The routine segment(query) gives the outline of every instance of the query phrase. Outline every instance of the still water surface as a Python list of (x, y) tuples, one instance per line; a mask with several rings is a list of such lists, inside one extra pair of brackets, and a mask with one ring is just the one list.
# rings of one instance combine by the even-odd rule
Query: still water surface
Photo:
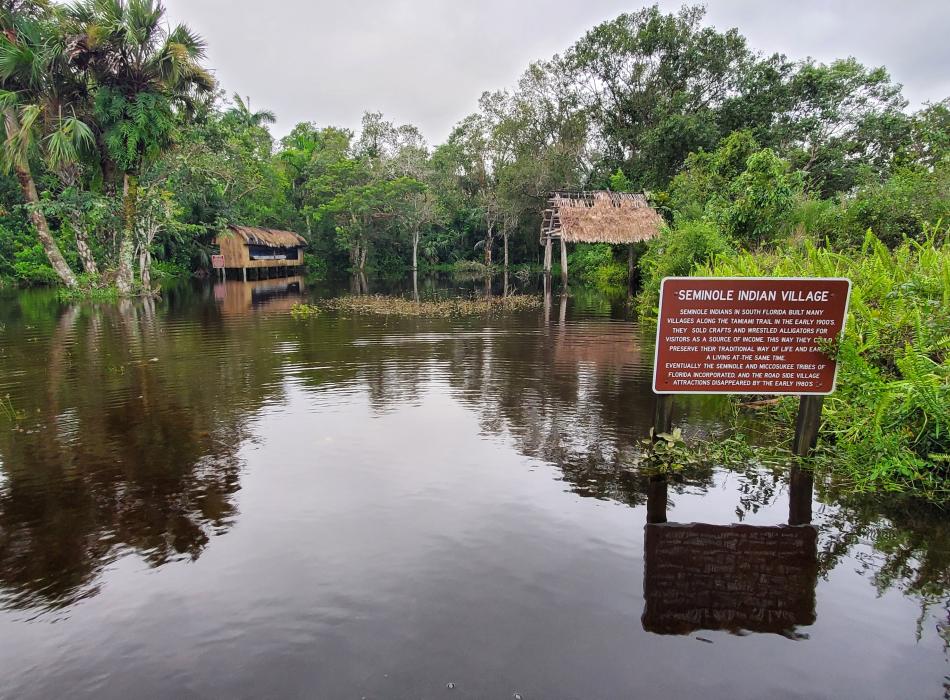
[[(328, 314), (301, 322), (287, 313), (297, 291), (277, 281), (173, 289), (157, 304), (64, 306), (44, 292), (0, 296), (0, 397), (8, 396), (0, 413), (0, 698), (723, 698), (941, 698), (947, 696), (950, 533), (946, 516), (914, 505), (885, 505), (835, 494), (834, 488), (785, 469), (703, 470), (666, 483), (637, 472), (634, 459), (652, 420), (651, 339), (615, 305), (580, 290), (561, 308), (493, 319), (391, 319)], [(682, 400), (675, 420), (691, 432), (715, 436), (729, 408), (720, 398)]]

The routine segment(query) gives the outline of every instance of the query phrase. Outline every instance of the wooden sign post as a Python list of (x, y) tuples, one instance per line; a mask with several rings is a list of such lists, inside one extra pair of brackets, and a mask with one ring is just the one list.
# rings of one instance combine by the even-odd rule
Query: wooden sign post
[(713, 393), (785, 395), (801, 395), (793, 452), (802, 456), (810, 454), (816, 444), (822, 397), (834, 391), (837, 363), (829, 353), (844, 331), (851, 281), (840, 278), (718, 278), (672, 277), (662, 280), (654, 366), (653, 389), (658, 397), (654, 431), (667, 433), (671, 427), (671, 401), (674, 393), (705, 394)]
[(221, 280), (224, 281), (225, 277), (225, 256), (222, 254), (213, 254), (211, 256), (212, 268), (220, 271)]

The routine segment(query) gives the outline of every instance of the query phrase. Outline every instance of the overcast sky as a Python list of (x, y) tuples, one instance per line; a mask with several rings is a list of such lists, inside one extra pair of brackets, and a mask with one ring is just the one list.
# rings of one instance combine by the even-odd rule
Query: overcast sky
[[(275, 134), (284, 136), (299, 120), (357, 128), (363, 111), (378, 110), (394, 121), (417, 124), (431, 143), (442, 142), (455, 122), (474, 110), (482, 91), (512, 87), (529, 62), (564, 51), (591, 26), (644, 5), (614, 0), (272, 0), (165, 0), (171, 20), (186, 22), (209, 43), (209, 63), (225, 90), (250, 97), (253, 109), (270, 108), (279, 116)], [(868, 66), (886, 65), (914, 106), (950, 96), (950, 0), (710, 0), (706, 22), (720, 29), (738, 27), (754, 49), (769, 53), (779, 51), (795, 59), (810, 56), (822, 61), (853, 55)], [(683, 2), (660, 2), (664, 10), (676, 10)]]

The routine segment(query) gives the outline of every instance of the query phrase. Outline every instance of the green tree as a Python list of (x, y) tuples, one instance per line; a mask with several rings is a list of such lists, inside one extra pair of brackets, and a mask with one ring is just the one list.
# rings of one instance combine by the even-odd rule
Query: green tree
[(75, 115), (72, 104), (78, 89), (63, 59), (65, 48), (52, 13), (43, 11), (44, 6), (38, 6), (28, 13), (17, 6), (0, 10), (0, 109), (3, 115), (4, 141), (1, 160), (7, 171), (12, 170), (18, 181), (39, 241), (51, 266), (62, 283), (71, 288), (78, 283), (53, 236), (42, 208), (31, 164), (31, 151), (40, 151), (49, 167), (54, 169), (78, 161), (82, 151), (92, 146), (93, 138), (91, 129)]
[(900, 85), (893, 83), (884, 67), (870, 69), (850, 58), (827, 64), (803, 63), (789, 79), (787, 108), (777, 115), (771, 138), (763, 143), (788, 156), (793, 167), (807, 173), (811, 187), (825, 196), (838, 192), (846, 192), (858, 184), (863, 172), (870, 170), (880, 179), (887, 176), (897, 155), (910, 136), (910, 120), (904, 111), (907, 104), (901, 93)]
[(233, 93), (233, 106), (226, 111), (224, 118), (246, 128), (261, 127), (276, 123), (276, 116), (274, 112), (270, 110), (260, 110), (252, 112), (250, 106), (250, 98), (243, 98), (237, 93)]
[(573, 87), (587, 106), (604, 145), (604, 163), (611, 171), (619, 167), (635, 175), (634, 187), (651, 189), (664, 187), (690, 152), (714, 147), (721, 134), (717, 114), (728, 98), (740, 89), (744, 72), (753, 60), (744, 38), (734, 28), (722, 33), (701, 24), (706, 10), (698, 6), (682, 8), (677, 14), (663, 14), (656, 5), (631, 13), (627, 13), (593, 28), (567, 52), (566, 63), (573, 75)]
[(76, 34), (71, 55), (74, 64), (87, 72), (96, 86), (95, 112), (103, 133), (108, 159), (117, 164), (122, 176), (123, 222), (116, 281), (121, 294), (130, 294), (134, 286), (133, 260), (138, 210), (138, 182), (144, 168), (172, 146), (175, 126), (175, 110), (193, 110), (196, 94), (213, 90), (214, 78), (200, 65), (205, 53), (204, 42), (183, 23), (168, 30), (163, 23), (165, 7), (155, 0), (85, 0), (70, 9), (70, 19)]
[(790, 170), (789, 164), (769, 149), (764, 149), (751, 155), (747, 160), (745, 169), (728, 187), (728, 202), (714, 202), (713, 215), (719, 222), (724, 232), (746, 246), (755, 246), (774, 242), (791, 231), (793, 210), (803, 191), (802, 179), (799, 172)]
[(669, 191), (669, 205), (678, 215), (690, 218), (701, 218), (709, 204), (718, 200), (728, 200), (731, 183), (745, 170), (748, 158), (760, 148), (750, 131), (746, 130), (732, 133), (722, 141), (717, 149), (711, 152), (701, 151), (689, 154), (682, 170), (671, 181)]

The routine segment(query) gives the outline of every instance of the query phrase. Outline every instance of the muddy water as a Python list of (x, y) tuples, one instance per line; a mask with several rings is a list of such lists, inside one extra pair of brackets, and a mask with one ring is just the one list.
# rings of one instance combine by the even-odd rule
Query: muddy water
[[(261, 698), (942, 698), (947, 693), (947, 592), (950, 587), (950, 527), (945, 516), (915, 505), (840, 496), (831, 486), (787, 469), (703, 469), (664, 482), (632, 468), (652, 415), (650, 340), (617, 304), (583, 291), (546, 311), (488, 320), (368, 318), (329, 313), (303, 322), (289, 317), (288, 306), (309, 290), (275, 281), (173, 289), (157, 304), (65, 306), (41, 291), (0, 296), (0, 665), (0, 698)], [(729, 410), (719, 398), (681, 401), (675, 419), (690, 432), (716, 436)]]

